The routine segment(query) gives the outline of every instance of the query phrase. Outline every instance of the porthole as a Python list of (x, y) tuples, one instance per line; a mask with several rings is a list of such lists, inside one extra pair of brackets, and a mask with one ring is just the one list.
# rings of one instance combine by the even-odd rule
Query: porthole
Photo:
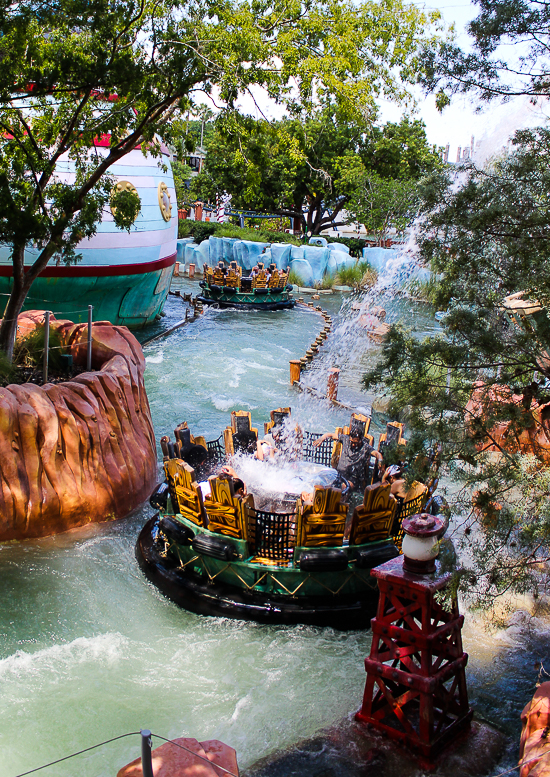
[(163, 182), (161, 182), (158, 187), (158, 196), (159, 206), (163, 217), (166, 222), (170, 221), (171, 217), (171, 210), (172, 208), (170, 195), (168, 190), (168, 186)]

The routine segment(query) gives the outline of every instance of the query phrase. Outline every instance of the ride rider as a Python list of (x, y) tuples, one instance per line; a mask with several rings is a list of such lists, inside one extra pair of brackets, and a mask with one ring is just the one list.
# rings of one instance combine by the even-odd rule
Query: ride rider
[(336, 469), (348, 482), (352, 491), (363, 491), (366, 487), (369, 462), (372, 455), (378, 462), (381, 473), (384, 467), (382, 454), (374, 449), (365, 437), (361, 437), (356, 429), (352, 428), (349, 435), (340, 433), (326, 433), (312, 443), (314, 447), (319, 447), (326, 439), (332, 439), (342, 444), (342, 448)]

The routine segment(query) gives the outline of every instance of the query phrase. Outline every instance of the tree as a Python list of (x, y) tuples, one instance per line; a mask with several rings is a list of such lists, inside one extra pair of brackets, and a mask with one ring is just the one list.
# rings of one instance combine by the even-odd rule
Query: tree
[[(427, 142), (423, 122), (404, 119), (398, 124), (390, 123), (381, 128), (374, 126), (375, 110), (368, 116), (359, 113), (341, 116), (335, 106), (325, 106), (304, 116), (286, 118), (276, 123), (233, 115), (222, 115), (215, 124), (215, 132), (209, 144), (204, 171), (193, 184), (193, 193), (204, 198), (213, 198), (219, 192), (231, 193), (233, 206), (295, 218), (295, 225), (303, 224), (303, 230), (316, 235), (328, 227), (338, 227), (354, 219), (359, 212), (364, 215), (364, 200), (359, 191), (367, 173), (377, 178), (415, 179), (439, 165), (439, 155)], [(394, 193), (396, 203), (409, 188), (405, 183), (383, 184), (377, 190), (384, 191), (385, 203), (390, 192)]]
[(191, 168), (177, 157), (173, 157), (171, 164), (178, 207), (179, 208), (184, 206), (188, 197), (188, 189), (192, 173)]
[[(428, 49), (424, 52), (421, 80), (430, 91), (438, 90), (438, 104), (441, 109), (450, 101), (449, 95), (458, 92), (474, 92), (483, 100), (490, 100), (495, 97), (508, 98), (527, 95), (533, 98), (548, 97), (550, 93), (550, 70), (548, 56), (550, 41), (550, 3), (537, 0), (477, 0), (476, 4), (480, 7), (480, 14), (467, 26), (473, 41), (473, 52), (465, 53), (450, 40), (442, 41), (439, 47)], [(506, 60), (498, 56), (499, 45), (506, 45)]]
[(233, 207), (276, 214), (294, 218), (296, 228), (303, 223), (304, 230), (316, 234), (332, 223), (339, 225), (338, 216), (344, 204), (333, 185), (336, 172), (335, 161), (349, 148), (357, 149), (367, 125), (361, 121), (353, 123), (346, 118), (339, 121), (333, 109), (323, 107), (306, 119), (289, 117), (274, 123), (235, 115), (221, 117), (216, 123), (214, 136), (208, 144), (204, 170), (193, 183), (193, 192), (204, 198), (214, 198), (216, 193), (225, 192), (231, 194)]
[[(156, 134), (160, 132), (170, 141), (169, 119), (187, 111), (197, 90), (211, 95), (230, 106), (253, 84), (261, 86), (275, 99), (308, 105), (314, 100), (333, 100), (345, 113), (347, 105), (369, 106), (372, 100), (372, 72), (377, 71), (376, 84), (397, 95), (410, 77), (414, 54), (426, 36), (417, 29), (426, 17), (397, 2), (379, 4), (369, 0), (358, 6), (331, 0), (327, 3), (248, 2), (241, 0), (183, 3), (178, 0), (62, 0), (46, 3), (39, 0), (0, 1), (0, 242), (11, 245), (14, 283), (0, 327), (0, 348), (11, 358), (17, 317), (33, 282), (55, 254), (65, 262), (77, 261), (76, 247), (81, 238), (92, 235), (103, 208), (110, 200), (110, 183), (104, 176), (111, 165), (137, 146), (157, 154)], [(131, 196), (113, 201), (121, 226), (127, 226), (136, 205)], [(75, 182), (63, 182), (56, 178), (56, 164), (69, 157), (76, 169)], [(37, 258), (29, 268), (24, 266), (25, 247), (32, 243), (40, 248)], [(108, 148), (96, 146), (98, 137), (110, 139)]]
[[(546, 583), (544, 566), (550, 559), (550, 411), (543, 409), (550, 400), (550, 272), (547, 259), (550, 249), (550, 172), (547, 161), (550, 150), (550, 129), (517, 132), (514, 138), (514, 151), (481, 170), (471, 165), (460, 185), (448, 171), (438, 171), (422, 184), (425, 215), (420, 237), (421, 254), (440, 275), (435, 290), (435, 303), (446, 311), (441, 334), (420, 340), (399, 326), (392, 326), (378, 365), (365, 377), (365, 386), (385, 385), (390, 391), (395, 408), (406, 408), (411, 437), (409, 457), (440, 441), (443, 445), (442, 458), (462, 488), (453, 496), (454, 510), (461, 519), (458, 532), (467, 548), (465, 566), (456, 576), (464, 591), (484, 606), (506, 591), (537, 593)], [(507, 297), (522, 291), (529, 304)]]
[(383, 127), (375, 127), (371, 137), (358, 154), (348, 152), (338, 164), (339, 169), (338, 182), (342, 190), (346, 192), (346, 209), (353, 218), (364, 225), (368, 233), (376, 235), (381, 244), (391, 228), (402, 234), (413, 220), (420, 204), (418, 180), (433, 170), (442, 168), (441, 150), (428, 145), (423, 122), (406, 117), (398, 124), (390, 122)]
[(403, 234), (416, 215), (419, 203), (418, 184), (414, 179), (402, 180), (390, 178), (383, 178), (375, 172), (366, 170), (359, 160), (359, 165), (353, 158), (347, 157), (340, 169), (341, 180), (347, 180), (350, 192), (347, 204), (347, 211), (352, 214), (355, 220), (363, 224), (368, 234), (376, 236), (378, 244), (382, 245), (392, 228), (398, 234)]

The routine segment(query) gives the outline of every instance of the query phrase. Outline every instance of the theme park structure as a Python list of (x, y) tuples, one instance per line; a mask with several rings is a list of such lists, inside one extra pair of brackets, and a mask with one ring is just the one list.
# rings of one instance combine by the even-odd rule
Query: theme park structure
[[(31, 383), (0, 388), (0, 416), (2, 433), (0, 437), (0, 542), (48, 536), (90, 523), (122, 518), (141, 504), (151, 492), (157, 477), (155, 441), (149, 405), (143, 381), (145, 362), (140, 344), (126, 327), (117, 327), (106, 321), (94, 323), (89, 337), (86, 325), (50, 317), (50, 332), (57, 333), (62, 351), (75, 367), (85, 367), (89, 363), (91, 370), (60, 381), (48, 382), (42, 386)], [(44, 323), (44, 311), (29, 311), (18, 318), (18, 335), (23, 338)]]
[[(53, 256), (44, 272), (34, 281), (23, 310), (49, 309), (59, 317), (69, 318), (76, 323), (86, 321), (89, 305), (94, 306), (94, 320), (107, 320), (116, 325), (123, 325), (133, 328), (145, 325), (159, 316), (166, 300), (176, 258), (177, 221), (176, 198), (168, 148), (161, 144), (161, 161), (137, 148), (110, 167), (108, 173), (116, 180), (115, 189), (136, 192), (140, 199), (140, 211), (129, 231), (117, 229), (110, 209), (106, 210), (94, 236), (79, 243), (75, 252), (82, 257), (76, 264), (65, 265), (59, 256)], [(10, 294), (13, 283), (13, 269), (8, 245), (0, 246), (0, 295)], [(71, 181), (75, 174), (74, 162), (65, 155), (57, 164), (56, 177), (59, 181)], [(104, 154), (110, 142), (109, 135), (96, 139), (96, 153)], [(25, 262), (32, 265), (39, 253), (39, 248), (28, 246), (25, 256)]]
[[(137, 559), (146, 576), (167, 596), (192, 612), (272, 623), (293, 624), (302, 623), (347, 629), (368, 627), (379, 597), (370, 569), (398, 555), (402, 537), (401, 523), (405, 517), (427, 510), (439, 512), (441, 505), (433, 496), (437, 479), (412, 483), (403, 499), (392, 497), (390, 483), (381, 483), (375, 461), (365, 474), (369, 482), (361, 504), (349, 513), (345, 499), (348, 485), (335, 469), (341, 443), (327, 439), (317, 446), (312, 445), (322, 435), (301, 431), (293, 436), (291, 464), (313, 492), (309, 496), (289, 484), (280, 493), (262, 496), (236, 493), (233, 479), (218, 473), (222, 464), (236, 455), (253, 456), (259, 436), (247, 411), (233, 411), (230, 425), (217, 440), (207, 441), (201, 436), (193, 437), (185, 422), (175, 429), (176, 443), (162, 437), (166, 481), (157, 488), (149, 501), (158, 512), (143, 526), (136, 548)], [(390, 423), (386, 434), (380, 436), (379, 448), (383, 448), (389, 437), (404, 445), (402, 424)], [(354, 414), (351, 421), (372, 446), (374, 441), (369, 432), (370, 418)], [(283, 407), (272, 413), (272, 420), (265, 425), (267, 433), (291, 412)], [(193, 462), (199, 472), (218, 471), (198, 484)], [(336, 431), (349, 436), (349, 426)], [(265, 467), (278, 466), (266, 461)]]
[(261, 261), (248, 276), (243, 276), (242, 269), (238, 266), (236, 261), (232, 261), (226, 271), (225, 264), (221, 260), (214, 269), (204, 265), (204, 281), (201, 281), (202, 294), (197, 299), (204, 304), (216, 305), (222, 308), (232, 307), (244, 309), (266, 310), (271, 311), (293, 308), (295, 302), (292, 296), (292, 286), (287, 283), (289, 271), (279, 271), (273, 263), (266, 269)]
[(510, 386), (497, 383), (489, 385), (482, 381), (477, 381), (466, 408), (468, 424), (477, 418), (487, 418), (499, 407), (508, 406), (520, 422), (513, 424), (508, 420), (496, 422), (485, 437), (476, 436), (476, 447), (481, 451), (494, 453), (501, 455), (506, 452), (532, 455), (547, 465), (550, 461), (550, 406), (545, 385), (550, 374), (550, 320), (547, 309), (537, 301), (528, 298), (522, 290), (503, 299), (502, 309), (513, 325), (526, 331), (541, 347), (537, 361), (540, 371), (539, 383), (535, 380), (521, 394)]

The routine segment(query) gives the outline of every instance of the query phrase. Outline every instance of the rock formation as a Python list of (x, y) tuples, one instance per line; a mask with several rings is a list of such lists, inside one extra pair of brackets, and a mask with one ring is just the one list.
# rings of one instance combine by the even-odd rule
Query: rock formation
[(541, 405), (534, 397), (526, 402), (525, 395), (515, 394), (506, 386), (495, 385), (488, 387), (478, 381), (466, 406), (466, 423), (472, 427), (472, 419), (479, 418), (485, 419), (494, 413), (500, 407), (507, 405), (514, 410), (518, 420), (514, 428), (509, 420), (496, 423), (490, 428), (490, 434), (482, 439), (477, 438), (476, 446), (479, 451), (501, 452), (506, 451), (513, 453), (532, 454), (545, 463), (550, 463), (550, 403), (545, 402)]
[[(13, 385), (0, 389), (0, 541), (48, 536), (92, 522), (99, 522), (123, 517), (145, 500), (156, 482), (156, 447), (149, 405), (143, 382), (145, 362), (139, 343), (126, 327), (117, 327), (106, 321), (93, 323), (92, 372), (85, 372), (66, 382), (39, 386), (33, 384)], [(59, 334), (67, 352), (72, 354), (75, 365), (86, 366), (87, 325), (52, 319), (51, 325)], [(31, 311), (20, 316), (18, 323), (19, 336), (27, 334), (43, 320), (43, 312)]]
[(522, 711), (521, 718), (523, 726), (520, 743), (520, 777), (549, 777), (550, 773), (550, 682), (545, 682), (540, 685), (532, 699)]

